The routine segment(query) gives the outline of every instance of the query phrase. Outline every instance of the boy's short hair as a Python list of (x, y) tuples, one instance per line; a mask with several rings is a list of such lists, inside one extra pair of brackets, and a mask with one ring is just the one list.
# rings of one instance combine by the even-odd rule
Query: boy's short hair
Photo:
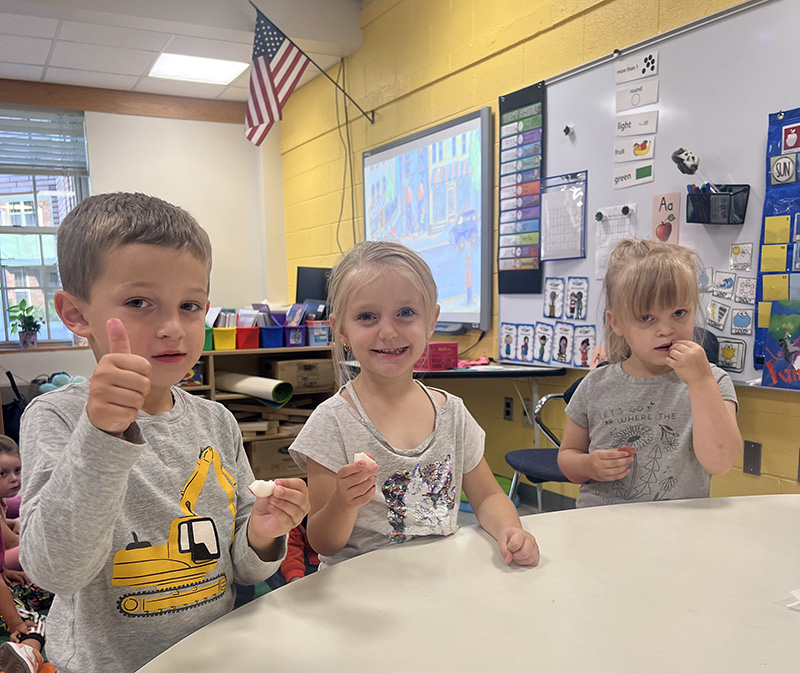
[(115, 249), (128, 244), (148, 244), (189, 252), (208, 265), (210, 271), (212, 254), (210, 241), (207, 234), (187, 211), (156, 197), (140, 193), (115, 192), (88, 197), (69, 212), (59, 227), (57, 237), (58, 265), (63, 289), (88, 302), (93, 285), (102, 273), (105, 257)]

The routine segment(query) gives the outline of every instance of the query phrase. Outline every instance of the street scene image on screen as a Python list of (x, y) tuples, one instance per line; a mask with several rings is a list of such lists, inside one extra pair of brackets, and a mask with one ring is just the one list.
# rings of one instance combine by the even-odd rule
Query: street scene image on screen
[(471, 119), (446, 128), (438, 127), (428, 132), (364, 154), (365, 235), (367, 239), (397, 241), (413, 249), (422, 256), (432, 269), (438, 286), (442, 322), (454, 322), (476, 327), (483, 322), (489, 292), (484, 289), (491, 274), (491, 261), (487, 267), (485, 243), (490, 242), (484, 226), (492, 219), (486, 189), (486, 141), (482, 134), (489, 135), (478, 114)]

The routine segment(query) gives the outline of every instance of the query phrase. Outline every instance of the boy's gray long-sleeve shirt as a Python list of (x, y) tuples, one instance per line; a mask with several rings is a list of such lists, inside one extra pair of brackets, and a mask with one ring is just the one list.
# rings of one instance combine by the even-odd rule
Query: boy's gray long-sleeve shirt
[(247, 488), (253, 477), (235, 420), (223, 406), (173, 388), (174, 408), (153, 417), (143, 412), (121, 439), (109, 435), (91, 425), (85, 411), (90, 383), (73, 384), (35, 399), (27, 408), (22, 420), (21, 447), (23, 468), (21, 562), (33, 581), (56, 594), (47, 624), (47, 653), (59, 673), (122, 673), (135, 670), (190, 633), (230, 611), (235, 598), (231, 582), (251, 584), (265, 579), (278, 569), (280, 560), (264, 563), (247, 544), (247, 524), (254, 498)]

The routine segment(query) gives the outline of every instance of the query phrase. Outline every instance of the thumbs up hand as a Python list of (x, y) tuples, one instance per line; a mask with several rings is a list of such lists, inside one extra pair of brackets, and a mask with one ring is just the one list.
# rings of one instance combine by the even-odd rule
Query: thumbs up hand
[(87, 411), (90, 422), (99, 429), (116, 436), (120, 436), (137, 419), (139, 411), (143, 406), (151, 385), (149, 376), (151, 368), (150, 362), (143, 357), (131, 353), (129, 338), (124, 325), (119, 319), (112, 318), (107, 321), (108, 351), (99, 361), (91, 380)]

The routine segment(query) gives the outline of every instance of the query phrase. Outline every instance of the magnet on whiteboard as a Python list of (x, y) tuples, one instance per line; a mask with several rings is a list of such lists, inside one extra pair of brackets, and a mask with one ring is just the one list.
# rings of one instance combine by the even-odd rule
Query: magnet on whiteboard
[(566, 125), (563, 130), (564, 135), (569, 136), (573, 135), (574, 131), (574, 129), (571, 125)]

